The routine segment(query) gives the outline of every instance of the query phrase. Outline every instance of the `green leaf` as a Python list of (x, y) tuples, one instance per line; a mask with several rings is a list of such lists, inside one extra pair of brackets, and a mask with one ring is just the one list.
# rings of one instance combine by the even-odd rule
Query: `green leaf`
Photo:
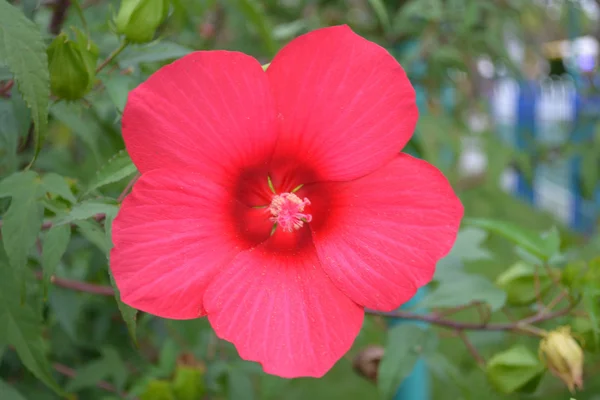
[(425, 356), (434, 352), (438, 344), (436, 335), (432, 330), (419, 328), (418, 326), (411, 324), (403, 324), (389, 330), (387, 343), (384, 356), (379, 366), (377, 383), (378, 388), (384, 399), (391, 399), (402, 381), (410, 374), (413, 369), (414, 365), (421, 356)]
[(74, 103), (61, 102), (51, 105), (50, 113), (54, 118), (62, 123), (71, 130), (71, 132), (89, 147), (95, 160), (100, 160), (100, 153), (99, 140), (105, 134), (104, 129), (90, 112), (91, 111), (86, 109), (79, 103)]
[(93, 361), (77, 369), (77, 374), (67, 385), (66, 390), (70, 392), (80, 391), (82, 389), (96, 385), (101, 380), (110, 378), (120, 390), (123, 386), (128, 374), (127, 370), (121, 358), (116, 350), (109, 347), (102, 350), (103, 354), (101, 358)]
[(369, 4), (377, 16), (385, 32), (391, 32), (391, 24), (389, 16), (385, 5), (382, 0), (369, 0)]
[(58, 226), (75, 222), (76, 221), (84, 220), (95, 217), (99, 215), (116, 213), (118, 206), (111, 201), (91, 200), (87, 200), (75, 205), (67, 215), (60, 218), (54, 222), (54, 225)]
[(71, 392), (76, 392), (87, 387), (91, 387), (101, 380), (105, 379), (110, 372), (102, 359), (97, 361), (93, 361), (77, 368), (77, 373), (73, 378), (66, 386), (66, 391)]
[(0, 399), (5, 400), (27, 400), (25, 397), (14, 388), (2, 380), (0, 380)]
[(29, 252), (35, 243), (43, 221), (43, 206), (39, 200), (40, 194), (40, 179), (34, 171), (27, 171), (14, 174), (0, 182), (0, 197), (12, 196), (9, 209), (3, 217), (2, 231), (3, 243), (11, 265), (17, 271), (23, 271), (26, 264)]
[(463, 375), (458, 367), (445, 356), (442, 353), (436, 352), (426, 356), (426, 361), (428, 368), (434, 376), (441, 380), (446, 385), (452, 385), (458, 387), (463, 394), (471, 392), (467, 379)]
[(89, 241), (96, 246), (103, 252), (107, 255), (110, 250), (110, 243), (107, 241), (104, 229), (101, 226), (98, 222), (91, 220), (79, 220), (73, 222), (78, 228), (79, 232)]
[(60, 196), (66, 200), (73, 204), (77, 202), (77, 200), (73, 194), (69, 185), (64, 177), (55, 173), (46, 173), (42, 178), (41, 184), (43, 189), (47, 192)]
[(278, 47), (277, 43), (273, 35), (271, 26), (266, 14), (262, 8), (260, 3), (254, 0), (237, 0), (237, 3), (240, 10), (246, 18), (256, 29), (267, 51), (269, 56), (274, 56), (277, 51)]
[(594, 337), (596, 341), (600, 340), (600, 289), (592, 287), (586, 287), (582, 294), (582, 302), (585, 309), (588, 314), (591, 324)]
[(122, 113), (126, 104), (129, 91), (132, 89), (135, 83), (134, 79), (130, 75), (113, 74), (103, 80), (103, 84), (105, 85), (108, 95), (120, 114)]
[(23, 15), (19, 10), (4, 0), (0, 0), (0, 62), (6, 64), (11, 71), (21, 93), (24, 99), (30, 108), (35, 129), (35, 151), (32, 163), (34, 162), (41, 148), (47, 124), (49, 97), (49, 77), (46, 50), (41, 34), (37, 26)]
[(485, 277), (478, 275), (457, 272), (452, 274), (444, 275), (444, 279), (439, 281), (439, 285), (434, 289), (421, 301), (416, 306), (420, 308), (451, 308), (475, 302), (480, 302), (487, 303), (493, 311), (500, 309), (505, 303), (506, 299), (506, 293), (497, 287)]
[(125, 150), (121, 150), (107, 161), (107, 162), (97, 173), (93, 180), (88, 185), (87, 193), (109, 184), (114, 183), (133, 175), (137, 170), (131, 159)]
[(16, 112), (15, 113), (13, 102), (7, 99), (0, 99), (0, 171), (4, 174), (15, 171), (18, 166), (18, 156), (17, 154), (19, 138), (19, 131)]
[(486, 374), (491, 384), (500, 392), (504, 394), (509, 394), (517, 392), (522, 392), (529, 393), (534, 392), (545, 369), (538, 357), (527, 348), (521, 345), (517, 345), (503, 352), (496, 354), (488, 362), (486, 368)]
[(82, 311), (86, 304), (85, 302), (81, 301), (81, 295), (77, 292), (67, 289), (55, 288), (49, 293), (48, 300), (51, 309), (58, 323), (73, 342), (77, 341), (77, 324)]
[(519, 306), (528, 305), (536, 301), (536, 286), (539, 291), (540, 296), (545, 295), (553, 285), (553, 279), (548, 274), (546, 269), (540, 266), (536, 267), (526, 263), (519, 261), (498, 276), (496, 283), (500, 287), (506, 292), (508, 303)]
[(50, 365), (44, 354), (44, 345), (41, 320), (34, 310), (27, 304), (21, 304), (20, 285), (14, 273), (5, 263), (0, 261), (0, 322), (0, 342), (7, 342), (13, 346), (25, 366), (35, 376), (56, 392), (62, 396), (63, 392), (54, 380), (51, 372)]
[(119, 290), (117, 286), (112, 275), (109, 272), (111, 285), (115, 293), (115, 300), (117, 303), (118, 308), (124, 321), (125, 322), (133, 342), (137, 345), (136, 326), (137, 310), (129, 306), (122, 302)]
[(71, 236), (71, 228), (67, 225), (60, 226), (52, 226), (51, 228), (44, 236), (42, 251), (43, 283), (44, 298), (47, 298), (47, 290), (50, 280), (56, 269), (63, 255), (67, 249)]
[(255, 390), (253, 386), (252, 380), (248, 373), (239, 368), (230, 368), (227, 377), (227, 392), (229, 400), (253, 400), (255, 396), (254, 395)]
[(435, 280), (444, 279), (444, 276), (455, 273), (463, 268), (463, 262), (491, 259), (491, 253), (482, 245), (486, 240), (488, 235), (486, 231), (472, 227), (467, 227), (459, 231), (456, 241), (449, 254), (438, 262), (435, 274)]
[(164, 41), (158, 41), (140, 46), (130, 46), (120, 54), (119, 63), (121, 68), (136, 67), (140, 64), (145, 63), (162, 62), (180, 58), (190, 53), (194, 50), (172, 42)]
[(498, 234), (502, 236), (544, 260), (548, 260), (553, 254), (553, 249), (551, 246), (555, 238), (549, 237), (550, 244), (538, 234), (512, 223), (503, 221), (487, 219), (464, 219), (468, 224), (479, 227)]

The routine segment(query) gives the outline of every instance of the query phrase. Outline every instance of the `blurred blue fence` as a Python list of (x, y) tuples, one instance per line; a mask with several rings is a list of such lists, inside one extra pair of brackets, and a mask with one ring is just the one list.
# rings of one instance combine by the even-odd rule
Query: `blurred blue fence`
[[(562, 151), (547, 151), (553, 148), (562, 149), (567, 142), (593, 145), (596, 127), (600, 119), (600, 96), (593, 90), (594, 79), (564, 76), (559, 78), (549, 78), (539, 81), (518, 81), (511, 78), (504, 78), (497, 82), (491, 98), (492, 117), (498, 134), (506, 141), (527, 155), (531, 164), (530, 174), (516, 167), (507, 181), (506, 189), (539, 208), (550, 212), (567, 225), (582, 233), (594, 232), (600, 208), (600, 186), (596, 185), (596, 191), (585, 196), (582, 186), (582, 169), (581, 156)], [(540, 158), (539, 148), (546, 148), (546, 157)]]

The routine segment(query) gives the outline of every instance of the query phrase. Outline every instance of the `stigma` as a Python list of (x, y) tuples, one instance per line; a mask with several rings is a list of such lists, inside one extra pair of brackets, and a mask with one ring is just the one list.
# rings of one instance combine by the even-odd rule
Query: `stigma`
[(311, 204), (307, 198), (301, 199), (293, 193), (282, 193), (274, 195), (268, 209), (271, 215), (272, 216), (268, 219), (286, 232), (292, 232), (301, 228), (306, 223), (311, 222), (312, 218), (311, 214), (304, 213), (305, 207)]

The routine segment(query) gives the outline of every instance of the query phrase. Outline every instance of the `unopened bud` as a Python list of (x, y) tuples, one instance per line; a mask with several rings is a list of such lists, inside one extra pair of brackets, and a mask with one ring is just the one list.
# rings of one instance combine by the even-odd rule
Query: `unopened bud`
[(169, 0), (122, 0), (115, 22), (118, 33), (125, 35), (126, 39), (133, 43), (143, 43), (151, 41), (154, 37), (156, 29), (161, 25), (168, 15), (169, 7)]
[(571, 392), (575, 391), (575, 388), (582, 389), (583, 385), (583, 369), (584, 355), (582, 350), (578, 343), (573, 337), (569, 326), (565, 326), (551, 332), (541, 341), (539, 349), (541, 358), (545, 363), (548, 369), (556, 376), (565, 382)]
[(56, 37), (47, 49), (50, 77), (50, 84), (52, 93), (60, 98), (68, 100), (75, 100), (84, 96), (93, 86), (95, 79), (95, 67), (98, 57), (98, 49), (87, 37), (78, 31), (76, 31), (76, 41), (70, 40), (67, 35), (63, 33)]

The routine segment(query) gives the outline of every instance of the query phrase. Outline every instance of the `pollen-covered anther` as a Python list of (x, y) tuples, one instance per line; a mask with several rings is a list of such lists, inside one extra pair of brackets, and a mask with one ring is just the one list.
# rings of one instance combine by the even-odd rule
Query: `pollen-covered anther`
[(313, 215), (304, 213), (305, 207), (311, 204), (307, 198), (301, 199), (296, 195), (292, 193), (282, 193), (274, 196), (268, 209), (271, 215), (270, 220), (284, 231), (287, 232), (292, 232), (301, 228), (305, 222), (311, 222)]

